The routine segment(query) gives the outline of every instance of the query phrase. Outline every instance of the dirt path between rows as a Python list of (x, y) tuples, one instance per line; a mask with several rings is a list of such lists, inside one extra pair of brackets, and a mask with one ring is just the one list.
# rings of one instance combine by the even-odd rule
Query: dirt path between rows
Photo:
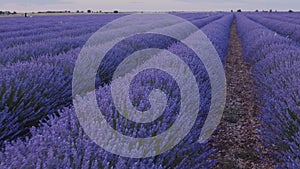
[(262, 147), (257, 138), (258, 138), (257, 128), (260, 124), (258, 119), (256, 116), (258, 109), (255, 103), (255, 94), (253, 90), (253, 83), (250, 77), (250, 72), (251, 66), (243, 61), (241, 40), (237, 34), (235, 20), (231, 27), (230, 40), (230, 44), (226, 62), (227, 93), (226, 100), (227, 98), (226, 107), (220, 124), (220, 128), (218, 132), (214, 134), (214, 138), (211, 144), (219, 151), (212, 157), (218, 160), (218, 165), (213, 168), (220, 169), (218, 168), (227, 169), (265, 169), (274, 168), (273, 162), (266, 155), (267, 151)]

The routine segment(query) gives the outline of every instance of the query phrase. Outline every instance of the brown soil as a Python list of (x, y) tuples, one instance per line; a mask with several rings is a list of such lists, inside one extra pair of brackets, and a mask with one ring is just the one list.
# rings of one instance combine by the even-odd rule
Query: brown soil
[(218, 160), (218, 165), (213, 168), (220, 169), (218, 168), (227, 169), (264, 169), (275, 168), (272, 160), (267, 158), (267, 150), (263, 148), (263, 147), (258, 140), (259, 136), (257, 129), (260, 124), (258, 119), (256, 116), (258, 109), (255, 103), (255, 93), (253, 90), (253, 83), (250, 77), (251, 66), (243, 61), (241, 40), (237, 34), (235, 20), (231, 27), (229, 52), (228, 50), (226, 69), (227, 86), (226, 107), (220, 124), (220, 128), (218, 132), (214, 134), (212, 144), (218, 151), (213, 158)]

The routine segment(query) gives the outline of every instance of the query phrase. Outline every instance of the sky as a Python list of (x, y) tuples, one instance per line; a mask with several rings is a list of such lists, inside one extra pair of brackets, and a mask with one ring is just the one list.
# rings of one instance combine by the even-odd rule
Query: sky
[(0, 10), (5, 11), (30, 12), (44, 11), (51, 10), (68, 10), (72, 11), (81, 10), (85, 11), (89, 9), (96, 11), (110, 11), (114, 10), (125, 11), (228, 11), (232, 9), (235, 10), (240, 9), (253, 11), (257, 9), (260, 10), (269, 10), (271, 9), (281, 11), (286, 11), (290, 9), (296, 11), (300, 11), (300, 0), (0, 0)]

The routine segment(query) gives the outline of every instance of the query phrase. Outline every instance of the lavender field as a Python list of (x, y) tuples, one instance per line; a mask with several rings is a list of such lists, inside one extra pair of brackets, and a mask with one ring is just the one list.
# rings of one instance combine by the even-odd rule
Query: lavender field
[[(300, 168), (300, 25), (300, 13), (275, 12), (271, 13), (250, 13), (205, 12), (201, 13), (175, 13), (171, 14), (189, 21), (206, 35), (215, 49), (224, 68), (227, 80), (235, 74), (227, 70), (239, 65), (235, 60), (236, 55), (241, 54), (243, 64), (248, 65), (249, 71), (247, 75), (252, 84), (246, 88), (241, 83), (245, 80), (234, 81), (227, 81), (238, 89), (234, 95), (228, 84), (225, 110), (220, 125), (208, 141), (202, 142), (198, 140), (214, 97), (209, 73), (204, 63), (195, 56), (195, 52), (181, 42), (173, 38), (152, 33), (138, 34), (117, 43), (119, 36), (128, 25), (121, 24), (105, 31), (102, 36), (106, 40), (95, 45), (90, 43), (89, 49), (98, 51), (98, 44), (115, 44), (113, 51), (109, 51), (105, 58), (105, 62), (99, 66), (95, 82), (98, 106), (109, 125), (123, 135), (135, 138), (146, 138), (161, 134), (175, 122), (183, 103), (188, 102), (190, 98), (181, 96), (182, 89), (171, 76), (164, 72), (156, 69), (137, 75), (132, 82), (130, 98), (134, 107), (142, 111), (151, 108), (149, 97), (152, 90), (159, 89), (166, 95), (166, 107), (160, 117), (150, 122), (140, 123), (127, 119), (120, 114), (114, 104), (112, 95), (109, 90), (115, 72), (119, 64), (130, 54), (139, 50), (151, 48), (164, 49), (178, 56), (188, 67), (194, 75), (200, 97), (199, 110), (190, 131), (176, 146), (158, 155), (144, 158), (132, 158), (120, 156), (109, 152), (96, 144), (86, 133), (78, 119), (74, 105), (74, 85), (73, 76), (76, 62), (90, 37), (100, 28), (130, 14), (101, 14), (79, 15), (19, 17), (0, 18), (0, 151), (0, 169), (35, 168), (138, 168), (245, 168), (266, 167), (295, 169)], [(180, 30), (182, 39), (188, 39), (191, 35), (189, 31), (181, 27), (181, 23), (169, 23), (162, 27), (155, 26), (146, 20), (137, 27), (146, 31), (161, 30), (169, 32)], [(248, 133), (250, 129), (255, 134), (245, 141), (237, 135), (234, 143), (218, 136), (223, 131), (228, 131), (233, 126), (237, 127), (240, 133)], [(221, 153), (220, 149), (236, 149), (234, 154)], [(248, 89), (252, 91), (251, 99), (238, 100), (246, 95)], [(247, 127), (254, 119), (258, 119), (251, 128)], [(107, 135), (108, 140), (115, 140), (114, 135)], [(185, 85), (188, 89), (191, 81), (186, 81)], [(164, 63), (169, 61), (162, 58), (159, 62)], [(159, 151), (162, 147), (156, 147), (153, 151)], [(248, 110), (249, 104), (256, 108)], [(199, 50), (206, 50), (206, 48), (199, 46)], [(116, 147), (108, 141), (109, 146)], [(80, 72), (84, 76), (86, 72)], [(86, 109), (83, 105), (81, 109)]]

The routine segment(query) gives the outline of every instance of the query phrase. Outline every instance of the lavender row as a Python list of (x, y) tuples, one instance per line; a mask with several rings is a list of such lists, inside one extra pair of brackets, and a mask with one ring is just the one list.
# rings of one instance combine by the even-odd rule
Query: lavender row
[(206, 35), (210, 40), (214, 46), (219, 55), (224, 66), (226, 62), (226, 57), (229, 45), (228, 41), (229, 41), (230, 30), (230, 26), (233, 21), (233, 15), (231, 14), (227, 14), (229, 15), (226, 15), (220, 19), (207, 25), (200, 29), (206, 34)]
[(87, 39), (90, 37), (91, 33), (90, 34), (82, 35), (75, 37), (65, 37), (61, 39), (59, 38), (51, 40), (47, 40), (39, 42), (37, 42), (29, 44), (24, 44), (16, 47), (5, 49), (0, 52), (0, 63), (4, 65), (8, 63), (24, 62), (44, 55), (48, 55), (53, 56), (57, 55), (61, 53), (64, 53), (72, 49), (74, 49), (83, 46)]
[(176, 16), (178, 16), (190, 21), (190, 20), (199, 19), (207, 17), (216, 15), (217, 14), (221, 14), (219, 13), (212, 13), (208, 12), (210, 13), (196, 13), (198, 14), (192, 13), (170, 13)]
[[(171, 151), (156, 157), (141, 160), (118, 157), (106, 152), (93, 143), (84, 133), (77, 120), (73, 109), (65, 108), (60, 113), (60, 117), (55, 116), (50, 118), (46, 123), (43, 122), (41, 128), (37, 129), (32, 128), (31, 133), (32, 137), (26, 141), (20, 141), (11, 144), (6, 144), (5, 152), (0, 155), (3, 160), (0, 165), (7, 167), (24, 167), (39, 167), (52, 166), (55, 168), (82, 168), (80, 167), (89, 168), (98, 167), (108, 168), (112, 167), (133, 168), (160, 168), (164, 167), (179, 168), (210, 168), (215, 162), (206, 160), (209, 155), (214, 152), (207, 144), (201, 145), (194, 141), (198, 138), (193, 134), (186, 138), (184, 142)], [(179, 44), (175, 44), (168, 49), (173, 50), (178, 52), (183, 51)], [(230, 19), (226, 19), (219, 23), (221, 25), (225, 25), (224, 28), (229, 28), (230, 23)], [(203, 82), (203, 89), (209, 88), (209, 81), (207, 77), (200, 82)], [(203, 117), (199, 117), (198, 123), (194, 129), (199, 132), (199, 125), (203, 122), (204, 114)], [(43, 63), (47, 64), (47, 58), (46, 56), (44, 61), (40, 61), (41, 58), (35, 61), (38, 63)], [(209, 108), (208, 100), (207, 100), (200, 105)], [(35, 76), (36, 80), (26, 78), (26, 80), (39, 82), (38, 76)], [(128, 128), (128, 133), (137, 132), (133, 128)], [(213, 34), (210, 34), (210, 38), (214, 41)], [(57, 106), (51, 108), (52, 110), (59, 109)], [(219, 41), (219, 43), (228, 43), (228, 41)], [(49, 96), (59, 100), (59, 97), (53, 96)], [(182, 53), (190, 57), (189, 53)], [(205, 96), (210, 93), (201, 93)], [(204, 72), (203, 67), (199, 73)], [(29, 115), (28, 114), (26, 117), (35, 118)], [(61, 79), (57, 79), (57, 83), (59, 83)], [(35, 62), (30, 62), (29, 64), (35, 64)], [(68, 69), (61, 72), (68, 72)], [(108, 69), (111, 65), (107, 65)], [(199, 69), (196, 65), (195, 69)], [(151, 130), (147, 132), (155, 132)], [(207, 33), (209, 30), (207, 27)], [(51, 56), (48, 59), (51, 60)], [(17, 67), (11, 68), (16, 69)], [(66, 57), (61, 57), (61, 59)], [(42, 153), (46, 151), (47, 153)]]
[[(42, 125), (39, 129), (31, 128), (32, 137), (26, 141), (19, 140), (11, 144), (7, 144), (3, 152), (0, 152), (0, 159), (1, 157), (0, 167), (5, 168), (84, 168), (88, 169), (95, 168), (150, 168), (156, 169), (171, 168), (211, 168), (214, 164), (214, 162), (207, 160), (207, 157), (214, 152), (208, 145), (201, 146), (196, 144), (192, 144), (188, 146), (178, 148), (171, 153), (154, 157), (143, 159), (126, 158), (111, 154), (107, 152), (94, 143), (84, 132), (79, 123), (75, 114), (74, 109), (66, 109), (61, 110), (60, 117), (50, 117), (48, 121)], [(201, 152), (205, 152), (200, 155), (198, 154)]]
[(15, 38), (11, 38), (3, 40), (0, 44), (0, 50), (7, 50), (10, 48), (17, 48), (22, 45), (45, 41), (46, 39), (47, 41), (52, 40), (59, 39), (69, 37), (74, 37), (79, 36), (83, 34), (90, 34), (94, 32), (98, 29), (99, 29), (99, 26), (90, 25), (88, 28), (83, 27), (79, 28), (71, 29), (66, 28), (62, 31), (50, 30), (50, 32), (42, 34), (36, 34), (31, 36), (19, 37)]
[[(58, 32), (67, 30), (71, 30), (75, 28), (80, 28), (82, 24), (92, 24), (88, 22), (86, 22), (80, 23), (79, 21), (78, 25), (61, 23), (52, 23), (54, 24), (49, 23), (48, 27), (37, 27), (28, 29), (24, 29), (17, 31), (2, 32), (0, 35), (0, 39), (6, 41), (4, 40), (18, 38), (22, 38), (39, 35), (42, 35), (46, 33), (53, 32)], [(24, 25), (18, 25), (21, 27)]]
[(268, 18), (281, 21), (289, 23), (297, 24), (298, 25), (300, 24), (300, 20), (294, 19), (296, 18), (291, 18), (290, 15), (285, 15), (287, 16), (281, 15), (265, 15), (266, 18)]
[(222, 17), (224, 16), (222, 15), (214, 15), (212, 16), (211, 16), (204, 18), (196, 20), (189, 20), (189, 21), (199, 28), (199, 29), (208, 24), (211, 23), (211, 22), (221, 18)]
[[(65, 36), (61, 36), (56, 38), (58, 34), (55, 32), (49, 34), (51, 35), (43, 37), (39, 37), (47, 39), (44, 41), (39, 41), (39, 38), (35, 39), (34, 37), (26, 38), (25, 41), (29, 39), (29, 43), (24, 43), (20, 45), (9, 48), (6, 48), (1, 51), (0, 62), (2, 64), (10, 63), (20, 61), (24, 61), (28, 60), (32, 58), (37, 58), (42, 55), (51, 55), (55, 56), (63, 52), (66, 52), (71, 49), (79, 47), (82, 47), (91, 34), (90, 31), (96, 31), (98, 26), (96, 24), (95, 27), (83, 30), (83, 32), (81, 32), (82, 29), (74, 32), (73, 37), (68, 37), (69, 32), (61, 33)], [(202, 19), (193, 20), (196, 26), (201, 27), (221, 17), (220, 15), (214, 16)], [(118, 29), (108, 30), (111, 32), (103, 35), (108, 37), (107, 41), (110, 41), (113, 36), (117, 36)], [(141, 26), (143, 26), (147, 29), (151, 29), (151, 26), (153, 27), (153, 25), (149, 25), (146, 24)], [(13, 40), (11, 43), (15, 45)], [(10, 43), (6, 44), (9, 45)]]
[[(30, 43), (37, 41), (36, 39), (41, 40), (41, 37), (45, 37), (44, 39), (52, 38), (57, 37), (64, 37), (58, 35), (60, 34), (64, 35), (63, 34), (67, 32), (81, 33), (82, 34), (87, 32), (83, 30), (86, 29), (95, 31), (105, 24), (117, 18), (118, 17), (114, 15), (110, 16), (109, 14), (108, 16), (104, 18), (100, 16), (82, 20), (79, 17), (77, 22), (65, 23), (64, 22), (58, 23), (52, 24), (54, 23), (48, 23), (48, 27), (44, 28), (36, 27), (32, 29), (26, 29), (18, 31), (14, 31), (6, 32), (0, 34), (0, 39), (2, 40), (0, 45), (1, 49), (4, 47), (9, 47), (19, 45), (19, 44)], [(41, 18), (40, 22), (44, 22), (47, 23), (48, 19)], [(18, 27), (22, 27), (24, 25), (20, 24), (22, 25), (18, 25)], [(124, 15), (122, 15), (118, 16), (119, 17)], [(54, 21), (55, 17), (53, 17)], [(26, 21), (29, 22), (31, 21)]]
[(1, 73), (1, 82), (0, 94), (1, 98), (0, 107), (1, 120), (0, 118), (1, 129), (0, 144), (2, 144), (5, 140), (9, 141), (10, 140), (26, 134), (30, 127), (37, 124), (39, 120), (45, 117), (46, 115), (55, 113), (60, 108), (67, 106), (71, 103), (71, 89), (72, 75), (74, 64), (80, 49), (76, 49), (68, 52), (68, 53), (55, 56), (44, 56), (32, 61), (28, 63), (18, 63), (0, 67)]
[(289, 13), (283, 12), (282, 15), (287, 17), (295, 19), (299, 19), (300, 17), (299, 12), (291, 13)]
[[(60, 118), (56, 117), (50, 119), (46, 124), (53, 124), (49, 127), (40, 129), (36, 132), (32, 132), (33, 136), (29, 142), (21, 143), (28, 151), (25, 156), (19, 156), (15, 163), (8, 163), (13, 156), (14, 152), (19, 153), (20, 149), (17, 142), (11, 146), (7, 144), (6, 151), (2, 156), (5, 160), (4, 167), (24, 167), (28, 166), (36, 168), (36, 165), (43, 165), (57, 167), (68, 168), (72, 167), (79, 168), (86, 167), (91, 168), (93, 163), (95, 163), (105, 168), (118, 167), (134, 167), (143, 168), (176, 167), (180, 168), (187, 167), (192, 168), (209, 167), (205, 165), (212, 165), (212, 163), (205, 164), (204, 160), (211, 152), (211, 150), (202, 148), (208, 145), (199, 146), (195, 141), (187, 139), (186, 143), (179, 146), (172, 151), (156, 157), (141, 160), (137, 159), (128, 159), (116, 156), (107, 152), (93, 144), (93, 142), (85, 135), (76, 118), (74, 110), (64, 109), (60, 115)], [(129, 127), (124, 128), (121, 122), (118, 121), (117, 114), (111, 110), (107, 110), (105, 115), (108, 116), (108, 120), (115, 119), (115, 121), (111, 121), (111, 125), (125, 132), (124, 134), (131, 134), (146, 135), (164, 131), (167, 126), (169, 121), (165, 122), (166, 118), (162, 119), (157, 127), (152, 125), (152, 129), (140, 128), (134, 124)], [(104, 86), (97, 91), (99, 99), (106, 102), (101, 101), (100, 108), (111, 104), (111, 98)], [(55, 154), (43, 154), (39, 152), (45, 151), (42, 145), (55, 145), (51, 148)], [(208, 78), (207, 77), (204, 84), (203, 82), (201, 88), (206, 89), (209, 85), (207, 82)], [(43, 140), (37, 139), (36, 135), (42, 135), (43, 138), (51, 138), (48, 140)], [(179, 45), (169, 50), (181, 51), (180, 45)], [(85, 156), (80, 156), (81, 150), (88, 150)], [(116, 139), (108, 135), (110, 141)], [(175, 102), (171, 106), (175, 106), (179, 103)], [(26, 163), (18, 163), (22, 161), (29, 161)], [(45, 160), (47, 161), (44, 163), (38, 162)], [(175, 89), (174, 96), (178, 93)], [(204, 150), (208, 151), (201, 155)], [(61, 147), (68, 147), (65, 149), (61, 149)], [(71, 155), (72, 160), (68, 161)], [(207, 102), (201, 103), (209, 105)], [(67, 158), (58, 158), (60, 157), (69, 157)], [(79, 160), (83, 158), (87, 158), (84, 160)], [(143, 76), (148, 78), (151, 76)], [(106, 107), (114, 107), (112, 105)], [(84, 105), (82, 109), (86, 109)], [(156, 128), (160, 128), (157, 132)], [(33, 141), (34, 145), (30, 145)], [(197, 163), (193, 162), (197, 159)], [(125, 160), (127, 164), (123, 164)], [(55, 125), (56, 122), (60, 125)], [(189, 157), (185, 158), (187, 154)], [(33, 152), (33, 146), (35, 151)], [(199, 126), (200, 124), (195, 125)]]
[(273, 31), (278, 33), (279, 34), (288, 38), (290, 38), (298, 42), (300, 42), (300, 25), (292, 23), (283, 22), (283, 21), (274, 20), (262, 17), (263, 16), (252, 14), (251, 14), (247, 16), (254, 21), (259, 23), (265, 26)]
[(258, 96), (257, 103), (259, 105), (261, 113), (259, 117), (262, 122), (262, 126), (259, 130), (261, 135), (262, 143), (274, 153), (273, 155), (278, 163), (277, 168), (299, 168), (300, 160), (299, 156), (300, 152), (300, 144), (299, 140), (300, 134), (299, 130), (300, 122), (299, 106), (300, 104), (299, 92), (300, 86), (299, 87), (300, 71), (299, 67), (300, 59), (300, 48), (298, 44), (287, 38), (280, 36), (274, 32), (250, 20), (242, 15), (237, 15), (237, 27), (239, 35), (242, 39), (243, 49), (245, 59), (254, 65), (252, 71), (255, 84), (255, 89)]
[(255, 15), (260, 16), (265, 18), (270, 19), (276, 20), (284, 22), (292, 23), (296, 24), (300, 24), (299, 17), (299, 16), (297, 17), (298, 14), (296, 13), (287, 13), (283, 12), (267, 13), (254, 13), (254, 14), (250, 12), (246, 14), (251, 15)]
[[(3, 126), (1, 130), (3, 131), (1, 141), (12, 139), (24, 134), (29, 128), (24, 126), (36, 125), (36, 122), (46, 115), (48, 113), (50, 114), (57, 110), (61, 106), (67, 106), (71, 101), (71, 80), (72, 71), (66, 71), (60, 69), (70, 65), (69, 68), (73, 68), (74, 63), (67, 59), (63, 64), (53, 66), (50, 64), (53, 56), (52, 53), (34, 61), (35, 58), (31, 56), (25, 59), (34, 60), (28, 63), (21, 64), (19, 63), (10, 65), (4, 68), (2, 72), (15, 72), (15, 74), (3, 73), (2, 75), (4, 76), (1, 87), (2, 87), (2, 99), (1, 110), (3, 110)], [(33, 89), (31, 94), (33, 98), (29, 97), (28, 98), (23, 95), (28, 89), (24, 87), (20, 87), (19, 85), (26, 84), (26, 80), (31, 84), (26, 87)], [(50, 106), (45, 105), (42, 98), (46, 97), (46, 96), (58, 103)], [(40, 92), (46, 84), (51, 84), (46, 88), (50, 91), (47, 95)], [(62, 76), (66, 81), (67, 79), (69, 85), (61, 84), (64, 80), (60, 79), (61, 73), (63, 74), (67, 72), (66, 77)], [(58, 58), (64, 57), (67, 58), (74, 58), (70, 53), (58, 55)], [(65, 97), (60, 97), (54, 90), (66, 89), (65, 93), (62, 91), (61, 95)], [(48, 57), (50, 63), (40, 60)], [(16, 104), (28, 99), (25, 104)], [(21, 68), (23, 67), (29, 68), (29, 72), (24, 72), (27, 70)], [(26, 117), (29, 122), (25, 123), (22, 122)], [(10, 121), (10, 125), (6, 125), (5, 121)], [(45, 44), (44, 49), (48, 50), (48, 46)], [(9, 126), (14, 126), (12, 127), (17, 130), (11, 130)], [(60, 46), (67, 45), (63, 41)], [(83, 39), (81, 43), (82, 46), (85, 42)], [(66, 41), (72, 40), (77, 41), (77, 39), (70, 39)], [(40, 47), (38, 52), (43, 52)], [(40, 106), (47, 110), (39, 109)], [(15, 90), (21, 90), (17, 94)], [(53, 49), (59, 49), (57, 46)], [(77, 57), (79, 51), (75, 54)], [(49, 112), (48, 108), (53, 110)], [(56, 84), (49, 83), (51, 81)], [(159, 44), (160, 42), (153, 41)], [(35, 50), (32, 51), (28, 50), (30, 52), (34, 52)], [(71, 42), (70, 45), (74, 45)], [(15, 119), (17, 120), (10, 120)]]
[[(116, 19), (114, 18), (107, 17), (107, 20), (102, 20), (99, 24), (96, 19), (88, 22), (86, 22), (80, 23), (80, 22), (75, 25), (64, 25), (60, 24), (56, 26), (50, 28), (34, 29), (27, 33), (27, 31), (21, 31), (17, 33), (19, 34), (13, 35), (6, 33), (5, 36), (2, 36), (3, 39), (0, 44), (0, 49), (6, 48), (17, 47), (20, 45), (27, 43), (31, 43), (43, 41), (45, 39), (49, 40), (52, 39), (59, 38), (63, 38), (67, 36), (77, 36), (94, 32), (104, 25), (109, 21), (112, 21), (109, 19)], [(206, 19), (197, 17), (197, 19), (194, 18), (190, 20), (198, 26), (201, 27), (209, 22), (211, 22), (212, 18), (206, 18)], [(220, 18), (216, 16), (215, 16), (211, 16), (215, 18)]]
[(117, 18), (125, 15), (119, 14), (117, 15), (111, 14), (107, 15), (80, 15), (58, 16), (60, 17), (52, 16), (38, 16), (30, 18), (19, 17), (1, 18), (0, 23), (4, 26), (0, 28), (1, 35), (5, 35), (6, 33), (10, 34), (11, 33), (18, 35), (17, 33), (27, 32), (31, 32), (31, 30), (38, 29), (45, 29), (53, 27), (53, 25), (69, 26), (71, 25), (76, 26), (77, 24), (90, 23), (91, 20), (97, 23), (103, 23), (108, 22)]
[[(61, 31), (72, 28), (79, 28), (88, 26), (93, 25), (97, 25), (100, 27), (105, 24), (111, 21), (120, 17), (125, 16), (121, 14), (118, 15), (109, 14), (105, 15), (94, 15), (90, 16), (80, 15), (62, 16), (58, 18), (54, 16), (41, 17), (27, 18), (19, 17), (21, 18), (2, 18), (1, 23), (9, 28), (4, 27), (0, 34), (0, 40), (4, 40), (7, 38), (17, 38), (25, 36), (36, 35), (41, 35), (48, 32)], [(197, 15), (192, 14), (193, 17), (189, 17), (185, 18), (185, 15), (181, 16), (189, 21), (207, 17), (212, 15), (197, 14)]]
[[(62, 106), (69, 105), (71, 100), (71, 86), (60, 82), (70, 82), (72, 78), (72, 71), (70, 71), (74, 66), (74, 61), (72, 61), (79, 53), (79, 49), (73, 50), (68, 48), (62, 51), (61, 47), (67, 47), (66, 43), (75, 49), (77, 47), (83, 45), (85, 39), (89, 39), (87, 35), (81, 40), (74, 38), (70, 38), (64, 41), (61, 41), (59, 46), (54, 46), (53, 48), (49, 48), (48, 44), (43, 44), (43, 51), (40, 45), (38, 50), (27, 51), (32, 52), (42, 52), (37, 54), (38, 58), (29, 55), (29, 56), (23, 60), (32, 60), (31, 62), (22, 64), (22, 63), (10, 64), (2, 71), (13, 72), (16, 74), (12, 75), (7, 74), (6, 78), (2, 78), (2, 100), (1, 109), (7, 111), (3, 114), (8, 114), (12, 113), (14, 114), (2, 116), (6, 122), (8, 118), (15, 118), (17, 117), (23, 119), (28, 115), (27, 121), (29, 121), (31, 125), (35, 125), (38, 119), (39, 120), (47, 114), (51, 114)], [(28, 125), (18, 121), (8, 120), (12, 123), (20, 127), (13, 127), (18, 130), (3, 129), (3, 131), (9, 131), (9, 133), (3, 134), (3, 138), (0, 140), (12, 139), (26, 132), (28, 128), (23, 126)], [(20, 87), (19, 85), (26, 84), (27, 81), (31, 84), (27, 86), (33, 89), (31, 94), (33, 98), (26, 97), (21, 93), (25, 93), (28, 89), (24, 87)], [(55, 103), (48, 107), (47, 107), (41, 98), (47, 97), (54, 100)], [(40, 94), (40, 92), (46, 84), (51, 84), (52, 86), (48, 86), (49, 94)], [(65, 62), (52, 66), (52, 62), (58, 58), (60, 60), (65, 57)], [(164, 43), (171, 44), (174, 42), (162, 42), (149, 38), (153, 43), (162, 44)], [(61, 91), (63, 97), (59, 96), (56, 90), (60, 90), (62, 89), (66, 91)], [(27, 100), (25, 106), (17, 103), (21, 103), (22, 100)], [(7, 97), (17, 99), (14, 101), (10, 101)], [(49, 51), (49, 55), (43, 55), (45, 51)], [(106, 69), (110, 70), (111, 64), (108, 64)], [(29, 73), (24, 72), (26, 68), (30, 69)], [(16, 89), (20, 90), (20, 93), (14, 93)], [(8, 60), (7, 63), (11, 63), (15, 60)], [(12, 56), (5, 59), (11, 59), (14, 57)], [(45, 61), (48, 57), (49, 63)], [(106, 76), (104, 71), (103, 75), (99, 76)], [(3, 125), (4, 128), (9, 125)], [(52, 51), (54, 48), (57, 52)], [(43, 105), (41, 110), (38, 109)], [(67, 66), (68, 70), (64, 70)], [(47, 110), (49, 111), (44, 111), (43, 108)], [(77, 44), (73, 43), (77, 41)], [(47, 82), (51, 80), (51, 83)], [(103, 82), (99, 83), (103, 85)], [(32, 110), (28, 108), (34, 108)], [(51, 112), (47, 109), (51, 109)]]

